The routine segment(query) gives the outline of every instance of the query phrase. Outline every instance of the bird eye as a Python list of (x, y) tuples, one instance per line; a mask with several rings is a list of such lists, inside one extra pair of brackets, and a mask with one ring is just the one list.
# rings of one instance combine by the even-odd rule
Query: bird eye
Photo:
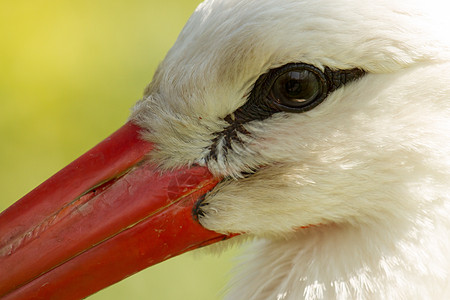
[(276, 70), (271, 77), (268, 84), (271, 84), (267, 100), (280, 109), (285, 111), (298, 112), (302, 112), (311, 109), (319, 104), (325, 97), (327, 93), (327, 83), (324, 75), (320, 70), (310, 65), (302, 64), (290, 64)]
[(312, 65), (303, 63), (289, 63), (280, 67), (272, 69), (265, 73), (261, 74), (255, 82), (246, 102), (231, 114), (223, 119), (229, 123), (235, 125), (226, 128), (231, 132), (238, 127), (242, 134), (248, 133), (242, 125), (253, 120), (263, 120), (281, 111), (296, 113), (301, 113), (312, 109), (321, 103), (332, 92), (342, 87), (348, 83), (356, 80), (364, 75), (365, 71), (359, 68), (345, 69), (332, 69), (326, 66), (322, 70)]

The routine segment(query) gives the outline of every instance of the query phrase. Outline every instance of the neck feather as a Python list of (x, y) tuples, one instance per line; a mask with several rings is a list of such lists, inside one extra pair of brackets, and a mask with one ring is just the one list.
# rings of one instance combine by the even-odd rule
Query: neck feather
[(450, 299), (450, 289), (447, 285), (450, 267), (448, 248), (449, 227), (447, 221), (441, 222), (450, 211), (442, 204), (435, 208), (433, 212), (425, 211), (409, 219), (397, 220), (382, 224), (378, 223), (357, 226), (351, 225), (327, 225), (317, 228), (310, 228), (297, 232), (287, 239), (273, 240), (260, 239), (254, 242), (243, 255), (241, 264), (237, 267), (238, 275), (231, 284), (232, 288), (226, 299), (385, 299)]

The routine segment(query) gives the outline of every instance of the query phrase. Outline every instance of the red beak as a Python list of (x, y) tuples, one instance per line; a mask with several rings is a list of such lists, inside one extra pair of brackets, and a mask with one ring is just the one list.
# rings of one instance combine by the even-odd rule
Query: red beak
[(0, 214), (0, 299), (80, 299), (117, 282), (145, 268), (187, 251), (223, 240), (229, 237), (203, 228), (194, 218), (192, 211), (199, 198), (214, 187), (221, 180), (212, 175), (205, 167), (194, 167), (162, 172), (155, 166), (143, 159), (152, 149), (154, 145), (140, 139), (140, 128), (132, 123), (127, 123), (105, 140), (73, 162)]

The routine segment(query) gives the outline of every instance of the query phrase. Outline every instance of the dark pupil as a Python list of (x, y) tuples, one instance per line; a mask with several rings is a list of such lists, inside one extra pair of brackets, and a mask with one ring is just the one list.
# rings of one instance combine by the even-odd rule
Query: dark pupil
[(298, 80), (294, 80), (290, 79), (292, 80), (287, 81), (285, 85), (285, 90), (287, 93), (289, 95), (293, 97), (294, 97), (300, 93), (301, 93), (302, 89), (302, 87)]
[(297, 70), (293, 71), (290, 71), (280, 76), (276, 81), (272, 91), (277, 102), (283, 105), (294, 107), (298, 107), (303, 106), (314, 100), (320, 92), (320, 86), (318, 78), (313, 72), (306, 70)]

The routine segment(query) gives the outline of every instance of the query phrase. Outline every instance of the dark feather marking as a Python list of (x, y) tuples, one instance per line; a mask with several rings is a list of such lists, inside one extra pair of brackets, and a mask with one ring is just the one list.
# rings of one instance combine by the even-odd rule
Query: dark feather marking
[[(247, 123), (256, 120), (263, 120), (268, 118), (277, 112), (281, 112), (280, 108), (270, 104), (270, 101), (264, 101), (271, 90), (271, 85), (266, 84), (271, 78), (272, 74), (284, 67), (285, 66), (271, 70), (260, 76), (256, 82), (247, 100), (244, 104), (231, 114), (227, 115), (224, 119), (229, 125), (219, 132), (216, 132), (211, 144), (208, 149), (208, 154), (205, 161), (217, 160), (218, 152), (218, 145), (221, 138), (225, 139), (222, 148), (225, 155), (230, 149), (233, 142), (243, 144), (242, 139), (238, 137), (238, 132), (249, 136), (252, 134), (243, 126)], [(358, 68), (343, 70), (333, 70), (326, 66), (323, 72), (326, 78), (328, 90), (327, 91), (327, 96), (332, 92), (349, 82), (356, 80), (364, 75), (365, 71)]]

